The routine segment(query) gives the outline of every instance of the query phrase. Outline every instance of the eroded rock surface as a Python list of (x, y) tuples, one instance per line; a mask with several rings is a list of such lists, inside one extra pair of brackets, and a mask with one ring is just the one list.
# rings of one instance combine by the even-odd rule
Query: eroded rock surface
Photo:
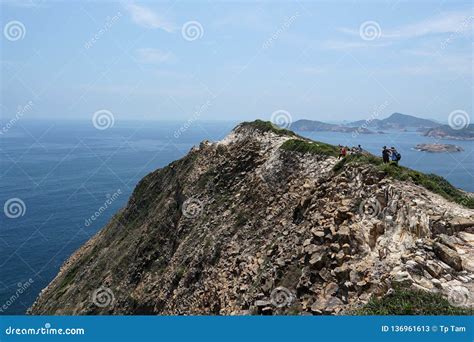
[(467, 300), (474, 289), (474, 212), (411, 183), (392, 180), (369, 165), (347, 165), (337, 173), (332, 170), (337, 158), (315, 154), (304, 154), (280, 149), (281, 144), (293, 137), (259, 129), (249, 124), (239, 126), (220, 143), (203, 142), (185, 157), (146, 176), (138, 185), (128, 203), (99, 233), (75, 253), (63, 266), (59, 274), (41, 294), (30, 311), (35, 314), (213, 314), (230, 315), (255, 314), (339, 314), (362, 305), (373, 296), (384, 296), (396, 283), (440, 294), (461, 305), (473, 305)]

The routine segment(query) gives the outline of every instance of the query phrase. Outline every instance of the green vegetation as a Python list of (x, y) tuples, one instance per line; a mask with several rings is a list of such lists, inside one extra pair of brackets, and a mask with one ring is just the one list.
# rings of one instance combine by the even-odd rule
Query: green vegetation
[[(369, 153), (363, 153), (359, 154), (352, 154), (336, 163), (332, 170), (339, 173), (347, 164), (370, 164), (375, 166), (377, 170), (381, 171), (391, 178), (403, 181), (410, 181), (444, 197), (449, 200), (465, 206), (469, 208), (474, 208), (474, 198), (453, 186), (445, 178), (432, 174), (426, 174), (404, 167), (393, 164), (383, 164), (382, 158), (373, 155)], [(308, 140), (294, 139), (290, 139), (282, 144), (281, 149), (288, 151), (293, 151), (303, 153), (321, 154), (331, 156), (338, 156), (339, 151), (336, 146), (320, 142), (313, 142)]]
[(416, 184), (422, 186), (431, 191), (440, 195), (449, 200), (465, 206), (469, 208), (474, 208), (474, 199), (450, 184), (447, 180), (440, 176), (433, 174), (427, 174), (404, 167), (393, 164), (383, 164), (382, 159), (367, 153), (350, 155), (340, 161), (334, 166), (333, 170), (337, 172), (341, 171), (345, 165), (358, 163), (367, 164), (371, 164), (375, 166), (377, 170), (381, 171), (391, 178), (403, 181), (411, 181)]
[(281, 149), (288, 151), (292, 151), (304, 153), (319, 154), (331, 156), (338, 156), (339, 152), (336, 146), (320, 142), (315, 142), (307, 140), (295, 139), (291, 139), (286, 141), (281, 145)]
[(282, 129), (268, 121), (258, 120), (254, 120), (256, 121), (249, 122), (245, 122), (241, 123), (242, 127), (252, 127), (263, 132), (272, 132), (278, 135), (283, 136), (297, 136), (297, 134), (287, 129)]
[(439, 294), (435, 294), (419, 290), (412, 290), (404, 288), (395, 288), (395, 292), (380, 299), (372, 299), (363, 307), (353, 313), (360, 315), (471, 315), (474, 313), (472, 309), (467, 309), (453, 306), (444, 298)]

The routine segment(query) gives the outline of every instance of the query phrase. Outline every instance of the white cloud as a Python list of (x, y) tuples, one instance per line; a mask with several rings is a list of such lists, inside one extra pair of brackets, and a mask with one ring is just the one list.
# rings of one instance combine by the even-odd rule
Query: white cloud
[[(470, 11), (458, 11), (454, 12), (448, 12), (440, 15), (425, 19), (415, 23), (404, 25), (394, 29), (389, 29), (383, 26), (383, 22), (377, 22), (381, 27), (381, 38), (414, 38), (428, 35), (457, 33), (463, 33), (471, 30), (474, 18)], [(355, 29), (342, 27), (338, 31), (352, 35), (359, 35), (359, 28)]]
[(169, 61), (173, 59), (174, 55), (170, 52), (165, 52), (157, 49), (149, 48), (141, 48), (136, 51), (137, 53), (137, 58), (140, 62), (150, 64), (161, 64)]
[(147, 28), (154, 29), (161, 29), (167, 32), (174, 32), (174, 25), (150, 9), (149, 8), (132, 3), (125, 4), (126, 9), (130, 14), (133, 21), (140, 26)]
[(450, 12), (437, 17), (429, 18), (420, 22), (401, 27), (396, 31), (391, 34), (402, 37), (412, 38), (432, 34), (455, 33), (461, 33), (470, 30), (474, 17), (468, 12)]
[(1, 5), (9, 5), (14, 7), (27, 8), (34, 8), (43, 7), (45, 6), (45, 2), (40, 0), (4, 0)]
[(348, 50), (360, 48), (379, 47), (385, 47), (390, 45), (391, 44), (387, 42), (383, 43), (380, 43), (360, 41), (326, 41), (321, 44), (322, 49), (333, 50)]

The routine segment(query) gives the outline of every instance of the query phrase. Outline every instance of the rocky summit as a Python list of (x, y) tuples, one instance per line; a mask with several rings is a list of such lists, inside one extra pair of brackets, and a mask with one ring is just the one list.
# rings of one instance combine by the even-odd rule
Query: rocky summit
[(185, 157), (151, 173), (140, 181), (125, 208), (116, 214), (106, 226), (67, 260), (54, 280), (42, 292), (28, 312), (35, 314), (207, 314), (228, 315), (265, 314), (338, 314), (353, 313), (375, 298), (382, 298), (400, 287), (441, 295), (455, 306), (470, 307), (474, 284), (474, 211), (461, 203), (455, 203), (410, 180), (399, 180), (370, 163), (354, 162), (341, 163), (334, 154), (333, 146), (305, 139), (287, 130), (281, 130), (264, 121), (239, 124), (224, 140), (217, 142), (205, 141), (192, 149)]

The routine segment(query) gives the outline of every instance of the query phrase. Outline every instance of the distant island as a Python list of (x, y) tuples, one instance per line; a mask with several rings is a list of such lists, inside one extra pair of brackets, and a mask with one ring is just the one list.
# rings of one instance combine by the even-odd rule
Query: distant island
[(321, 132), (325, 131), (330, 132), (366, 134), (384, 134), (384, 130), (391, 130), (408, 131), (409, 128), (420, 132), (422, 135), (439, 139), (464, 140), (474, 140), (474, 125), (471, 124), (464, 128), (457, 130), (452, 128), (448, 125), (444, 125), (432, 120), (420, 118), (410, 115), (398, 113), (394, 113), (384, 119), (361, 120), (340, 124), (335, 124), (306, 119), (298, 120), (291, 124), (291, 129), (296, 131), (305, 132)]
[(358, 131), (361, 134), (373, 134), (376, 133), (366, 128), (356, 127), (352, 127), (345, 125), (332, 124), (319, 121), (308, 120), (302, 119), (304, 120), (299, 120), (295, 122), (291, 125), (291, 128), (296, 131), (308, 131), (312, 132), (323, 131), (330, 131), (335, 132), (350, 133)]
[(430, 129), (424, 133), (424, 136), (433, 137), (439, 139), (465, 140), (474, 140), (474, 124), (469, 124), (465, 128), (458, 130), (453, 129), (448, 125), (444, 125)]
[(439, 126), (440, 124), (432, 120), (420, 118), (410, 115), (398, 113), (394, 113), (388, 117), (384, 119), (362, 120), (352, 122), (347, 124), (350, 126), (358, 126), (369, 127), (377, 130), (390, 129), (396, 129), (417, 128), (431, 128)]
[(456, 145), (450, 144), (444, 144), (434, 143), (432, 144), (419, 144), (415, 146), (415, 149), (419, 151), (438, 153), (443, 152), (460, 152), (465, 150), (461, 147)]

